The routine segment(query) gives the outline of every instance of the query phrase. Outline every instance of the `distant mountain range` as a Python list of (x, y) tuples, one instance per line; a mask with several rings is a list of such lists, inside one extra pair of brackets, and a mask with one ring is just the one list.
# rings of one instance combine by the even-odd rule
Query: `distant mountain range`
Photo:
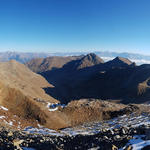
[(95, 52), (95, 54), (96, 54), (102, 58), (106, 61), (112, 60), (114, 58), (118, 56), (121, 57), (127, 58), (131, 60), (133, 62), (134, 62), (139, 65), (142, 64), (150, 64), (150, 56), (148, 55), (144, 55), (136, 53), (131, 53), (125, 52), (121, 53), (113, 52), (105, 51), (103, 52)]
[(13, 59), (21, 63), (24, 63), (34, 58), (42, 58), (40, 57), (44, 58), (49, 56), (51, 54), (45, 53), (32, 53), (28, 52), (30, 53), (16, 52), (1, 52), (0, 55), (0, 60), (1, 62), (5, 62), (9, 61)]
[[(26, 52), (1, 52), (0, 55), (0, 61), (4, 62), (13, 59), (21, 63), (25, 63), (29, 61), (34, 58), (45, 58), (51, 56), (75, 56), (84, 55), (88, 53), (86, 52), (68, 52), (54, 53), (48, 52), (50, 53), (42, 53)], [(105, 61), (108, 61), (113, 59), (118, 56), (121, 57), (127, 58), (139, 65), (140, 64), (150, 64), (150, 56), (146, 55), (130, 53), (121, 53), (105, 51), (95, 51), (94, 53), (100, 57)]]

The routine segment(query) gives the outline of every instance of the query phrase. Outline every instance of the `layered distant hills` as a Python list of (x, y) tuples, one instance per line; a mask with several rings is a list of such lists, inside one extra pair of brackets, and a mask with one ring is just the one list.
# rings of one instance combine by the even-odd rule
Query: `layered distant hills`
[[(50, 69), (47, 64), (53, 64), (52, 58), (50, 57), (42, 60), (40, 65), (38, 59), (34, 59), (26, 64), (30, 69), (40, 74), (47, 79), (48, 82), (54, 85), (54, 87), (45, 89), (46, 92), (57, 99), (58, 99), (64, 103), (68, 102), (75, 99), (88, 98), (94, 98), (103, 99), (118, 100), (124, 103), (129, 103), (131, 102), (136, 103), (140, 103), (144, 102), (149, 101), (150, 95), (150, 86), (149, 82), (150, 78), (150, 65), (144, 65), (138, 66), (133, 62), (126, 58), (121, 57), (117, 57), (110, 61), (104, 63), (104, 61), (96, 55), (92, 53), (74, 58), (74, 60), (68, 59), (68, 57), (64, 57), (67, 63), (61, 63), (61, 61), (57, 60), (59, 65), (58, 68), (55, 64), (55, 70), (51, 65)], [(38, 61), (38, 68), (46, 66), (46, 70), (36, 69)], [(50, 63), (44, 63), (48, 61)], [(35, 64), (35, 69), (34, 67)]]
[(27, 53), (15, 52), (0, 52), (0, 61), (2, 62), (6, 62), (13, 59), (14, 60), (15, 60), (21, 63), (24, 63), (34, 58), (47, 57), (49, 56), (49, 54), (41, 53), (29, 53), (31, 52)]
[[(62, 52), (54, 53), (50, 52), (44, 53), (44, 52), (39, 53), (33, 52), (11, 52), (7, 51), (9, 52), (0, 52), (0, 61), (5, 62), (3, 61), (8, 61), (12, 59), (13, 59), (21, 63), (25, 63), (35, 58), (44, 58), (54, 56), (75, 56), (84, 55), (88, 53), (86, 52)], [(95, 51), (94, 53), (103, 59), (105, 62), (113, 59), (118, 56), (121, 57), (127, 58), (134, 62), (136, 62), (138, 64), (150, 64), (150, 56), (146, 55), (139, 54), (133, 53), (121, 53), (106, 51)]]

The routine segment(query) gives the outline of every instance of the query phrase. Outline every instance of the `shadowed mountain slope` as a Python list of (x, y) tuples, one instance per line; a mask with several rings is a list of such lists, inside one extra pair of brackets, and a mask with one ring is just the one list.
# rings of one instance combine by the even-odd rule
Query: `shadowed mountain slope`
[[(105, 99), (120, 98), (120, 95), (122, 95), (122, 92), (125, 93), (125, 91), (120, 89), (121, 88), (122, 89), (123, 83), (123, 82), (127, 83), (124, 80), (128, 79), (131, 75), (133, 71), (136, 67), (135, 63), (133, 63), (129, 60), (125, 58), (118, 57), (111, 61), (104, 63), (99, 59), (98, 63), (92, 64), (94, 58), (95, 58), (95, 54), (93, 58), (93, 59), (88, 59), (88, 55), (80, 59), (71, 61), (66, 64), (61, 68), (55, 70), (51, 70), (47, 71), (41, 73), (48, 81), (54, 85), (54, 88), (49, 88), (45, 89), (47, 93), (65, 103), (71, 101), (69, 100), (84, 98), (100, 98)], [(86, 62), (85, 59), (89, 61), (91, 65), (90, 66), (88, 62), (85, 66), (84, 64), (85, 67), (80, 67), (82, 63), (80, 62)]]
[(103, 63), (105, 62), (99, 57), (93, 53), (91, 53), (86, 55), (80, 59), (79, 58), (77, 62), (75, 62), (74, 66), (76, 66), (75, 70), (76, 68), (76, 70), (81, 69), (88, 67), (89, 67)]
[(135, 66), (135, 63), (131, 62), (129, 59), (121, 57), (116, 57), (116, 58), (110, 61), (106, 62), (104, 66), (106, 68), (110, 68), (108, 69), (113, 68), (119, 68), (131, 66)]
[(54, 70), (50, 70), (42, 72), (41, 71), (41, 75), (45, 77), (48, 81), (55, 86), (51, 88), (45, 88), (45, 91), (52, 96), (64, 103), (67, 103), (72, 100), (76, 99), (87, 98), (110, 99), (118, 99), (124, 103), (131, 103), (129, 102), (140, 103), (148, 101), (150, 97), (149, 92), (150, 83), (149, 65), (136, 66), (136, 64), (132, 62), (128, 59), (120, 57), (117, 57), (111, 61), (104, 63), (99, 57), (94, 54), (89, 54), (83, 57), (76, 60), (73, 60), (63, 65), (63, 67)]
[(76, 95), (80, 96), (77, 98), (84, 97), (92, 97), (106, 99), (119, 99), (124, 103), (138, 103), (149, 102), (150, 94), (150, 86), (149, 82), (150, 78), (150, 66), (148, 65), (141, 65), (143, 66), (132, 67), (111, 69), (107, 71), (102, 73), (98, 73), (94, 75), (87, 80), (81, 83), (74, 87), (73, 86), (74, 96)]

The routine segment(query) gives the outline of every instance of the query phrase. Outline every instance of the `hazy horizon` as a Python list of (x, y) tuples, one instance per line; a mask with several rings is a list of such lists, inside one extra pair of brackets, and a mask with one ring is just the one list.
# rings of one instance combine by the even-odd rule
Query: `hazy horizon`
[(51, 54), (59, 53), (57, 54), (61, 53), (59, 54), (64, 53), (68, 54), (81, 53), (85, 54), (92, 53), (108, 53), (106, 52), (111, 53), (113, 53), (124, 54), (122, 53), (127, 54), (125, 53), (130, 54), (134, 54), (132, 55), (136, 54), (146, 56), (150, 55), (150, 53), (146, 53), (145, 55), (145, 53), (135, 52), (119, 51), (121, 52), (117, 51), (113, 51), (115, 50), (109, 51), (111, 50), (104, 50), (106, 51), (102, 50), (101, 51), (99, 50), (83, 51), (75, 50), (77, 51), (28, 51), (30, 50), (25, 51), (21, 51), (17, 50), (19, 51), (15, 50), (2, 50), (4, 51), (0, 51), (0, 53), (53, 53)]

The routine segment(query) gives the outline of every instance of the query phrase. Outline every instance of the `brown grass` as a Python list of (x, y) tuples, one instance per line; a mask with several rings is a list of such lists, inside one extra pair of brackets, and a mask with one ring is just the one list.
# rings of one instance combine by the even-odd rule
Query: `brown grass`
[(44, 99), (48, 100), (52, 102), (56, 102), (58, 101), (47, 94), (45, 92), (43, 89), (43, 88), (52, 87), (54, 87), (46, 81), (42, 76), (34, 73), (30, 70), (24, 65), (17, 62), (13, 60), (9, 62), (6, 62), (0, 63), (0, 80), (3, 84), (7, 85), (12, 88), (14, 88), (21, 91), (24, 95), (29, 96), (33, 98), (37, 98)]
[(24, 95), (19, 91), (13, 88), (7, 87), (1, 85), (1, 104), (9, 109), (9, 111), (18, 116), (23, 118), (35, 121), (37, 120), (40, 122), (38, 123), (45, 124), (46, 122), (46, 117), (47, 117), (45, 113), (41, 109), (36, 102)]
[(117, 111), (125, 107), (125, 105), (112, 103), (108, 102), (101, 101), (99, 100), (95, 100), (89, 101), (85, 99), (81, 99), (83, 100), (74, 101), (70, 102), (67, 107), (62, 110), (61, 111), (70, 119), (71, 125), (72, 126), (74, 126), (87, 122), (99, 121), (109, 119), (111, 118), (110, 112), (113, 111)]

